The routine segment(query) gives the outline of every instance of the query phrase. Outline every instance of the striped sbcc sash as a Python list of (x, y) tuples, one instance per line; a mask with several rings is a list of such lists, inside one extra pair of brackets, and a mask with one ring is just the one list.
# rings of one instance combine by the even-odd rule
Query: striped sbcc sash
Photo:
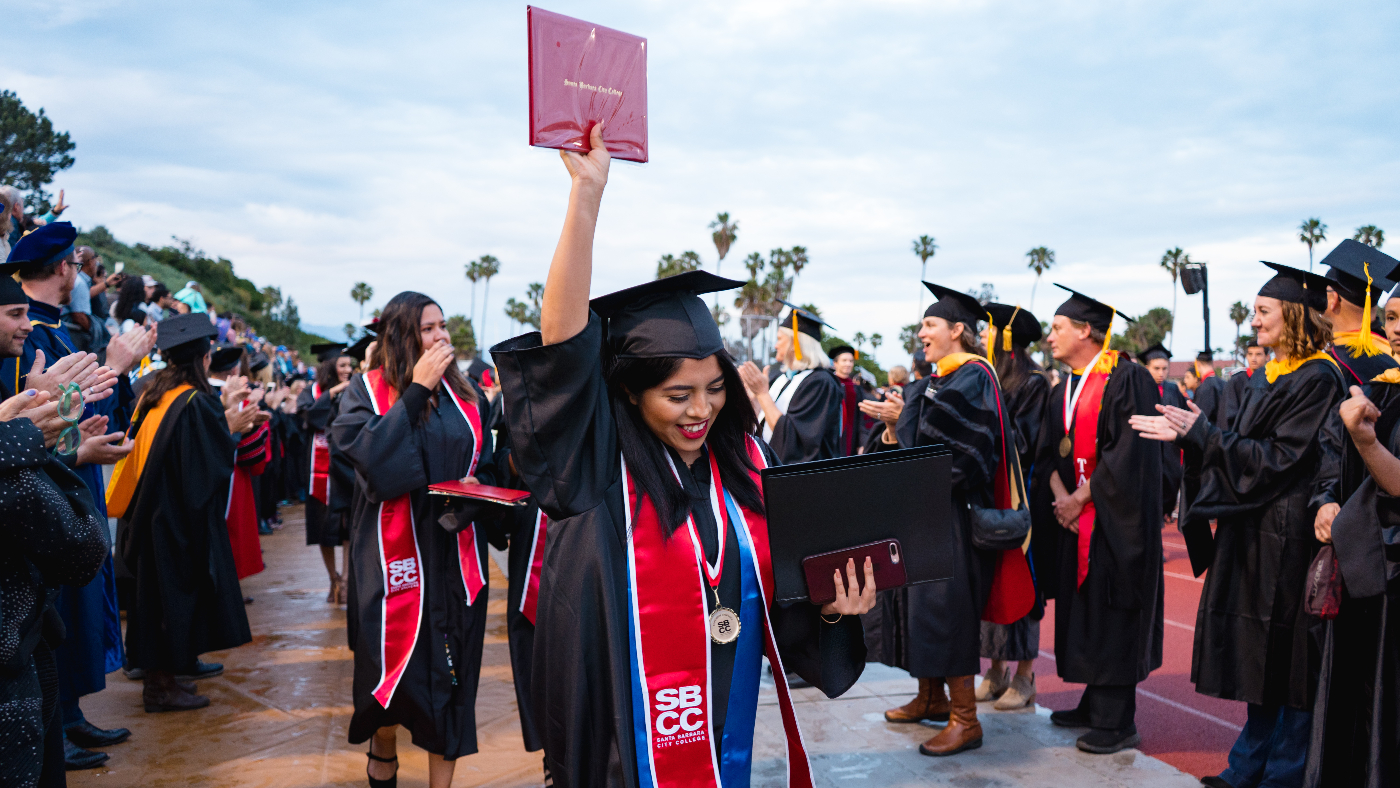
[[(316, 430), (312, 437), (312, 444), (309, 493), (323, 505), (328, 505), (328, 491), (330, 464), (330, 455), (328, 435), (327, 430)], [(313, 382), (312, 387), (313, 400), (319, 399), (322, 393), (318, 384)]]
[[(386, 710), (413, 652), (420, 628), (424, 595), (421, 557), (415, 529), (411, 493), (379, 503), (377, 525), (384, 593), (381, 612), (381, 677), (372, 694)], [(468, 606), (472, 604), (485, 586), (485, 574), (477, 551), (474, 523), (456, 534), (458, 557)], [(376, 415), (383, 416), (398, 399), (398, 392), (384, 380), (381, 369), (372, 369), (361, 376)], [(482, 423), (475, 404), (463, 402), (448, 384), (440, 387), (455, 404), (473, 433), (472, 457), (466, 476), (475, 472), (480, 456), (482, 441)]]
[(527, 572), (519, 610), (532, 625), (536, 623), (536, 617), (548, 519), (542, 510), (538, 510), (535, 520), (530, 554), (527, 564)]

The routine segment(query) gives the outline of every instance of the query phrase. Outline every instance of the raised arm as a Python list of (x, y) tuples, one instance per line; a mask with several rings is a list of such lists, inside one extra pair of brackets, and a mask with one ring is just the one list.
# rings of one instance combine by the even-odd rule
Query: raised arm
[(588, 324), (593, 242), (601, 200), (608, 176), (610, 156), (604, 144), (601, 123), (594, 126), (590, 136), (591, 151), (587, 154), (561, 150), (561, 157), (573, 181), (561, 236), (552, 260), (546, 283), (541, 310), (541, 339), (546, 346), (568, 340), (583, 331)]

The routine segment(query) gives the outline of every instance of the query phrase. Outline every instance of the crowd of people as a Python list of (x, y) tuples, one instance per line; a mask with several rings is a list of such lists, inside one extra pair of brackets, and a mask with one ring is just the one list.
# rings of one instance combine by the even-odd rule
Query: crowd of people
[[(954, 757), (983, 745), (978, 701), (1008, 710), (1034, 705), (1041, 619), (1053, 608), (1057, 674), (1085, 688), (1076, 707), (1050, 714), (1049, 724), (1080, 730), (1078, 749), (1103, 756), (1137, 745), (1136, 686), (1163, 664), (1163, 528), (1176, 526), (1203, 581), (1190, 677), (1200, 694), (1247, 704), (1247, 719), (1222, 774), (1201, 780), (1214, 787), (1400, 785), (1395, 634), (1400, 478), (1400, 300), (1387, 301), (1400, 261), (1348, 240), (1323, 259), (1326, 277), (1271, 263), (1255, 302), (1245, 366), (1223, 381), (1208, 351), (1177, 381), (1160, 343), (1134, 354), (1109, 349), (1118, 310), (1073, 288), (1047, 324), (1020, 306), (986, 302), (937, 283), (918, 332), (922, 349), (881, 388), (861, 376), (853, 347), (824, 347), (821, 316), (792, 305), (777, 327), (775, 363), (735, 362), (701, 296), (743, 285), (697, 270), (589, 300), (594, 232), (611, 163), (597, 127), (590, 154), (561, 153), (571, 179), (568, 208), (544, 293), (539, 330), (492, 347), (494, 366), (457, 359), (440, 305), (424, 293), (399, 292), (357, 343), (316, 345), (314, 370), (226, 315), (211, 315), (194, 282), (174, 294), (136, 276), (115, 283), (56, 215), (15, 238), (0, 280), (0, 513), (16, 526), (0, 564), (0, 723), (6, 734), (0, 769), (13, 784), (62, 784), (63, 769), (93, 765), (129, 733), (86, 722), (78, 703), (118, 667), (142, 682), (146, 712), (179, 712), (209, 705), (196, 683), (223, 670), (200, 656), (250, 642), (242, 580), (263, 569), (259, 532), (278, 525), (277, 502), (305, 500), (306, 543), (322, 551), (332, 604), (345, 604), (354, 671), (349, 742), (368, 743), (367, 782), (376, 788), (396, 785), (398, 727), (429, 755), (430, 785), (449, 786), (457, 760), (477, 752), (476, 701), (487, 615), (487, 545), (508, 551), (507, 625), (523, 739), (555, 785), (748, 784), (765, 657), (782, 714), (790, 785), (813, 784), (789, 690), (800, 684), (840, 697), (874, 660), (909, 671), (919, 690), (885, 720), (938, 726), (919, 752)], [(950, 451), (949, 579), (879, 591), (870, 560), (835, 570), (825, 604), (776, 602), (762, 468), (937, 445)], [(503, 505), (499, 488), (529, 491), (525, 505)], [(1043, 339), (1055, 363), (1046, 369), (1030, 353)]]

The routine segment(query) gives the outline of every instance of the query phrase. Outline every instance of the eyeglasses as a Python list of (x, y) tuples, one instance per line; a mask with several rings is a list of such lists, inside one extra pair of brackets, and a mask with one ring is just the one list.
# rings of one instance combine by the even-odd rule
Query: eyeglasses
[(58, 416), (68, 423), (59, 436), (55, 449), (58, 454), (71, 455), (76, 452), (82, 439), (81, 432), (77, 424), (84, 412), (84, 403), (81, 388), (76, 382), (69, 382), (61, 387), (57, 410)]

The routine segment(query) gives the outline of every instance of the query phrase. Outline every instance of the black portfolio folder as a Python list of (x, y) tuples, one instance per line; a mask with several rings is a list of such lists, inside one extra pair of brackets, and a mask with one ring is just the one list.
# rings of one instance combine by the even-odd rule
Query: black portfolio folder
[(805, 557), (888, 539), (899, 539), (909, 586), (952, 578), (951, 460), (950, 451), (942, 444), (769, 468), (762, 471), (771, 553), (776, 586), (775, 601), (790, 602), (809, 599), (802, 563)]

